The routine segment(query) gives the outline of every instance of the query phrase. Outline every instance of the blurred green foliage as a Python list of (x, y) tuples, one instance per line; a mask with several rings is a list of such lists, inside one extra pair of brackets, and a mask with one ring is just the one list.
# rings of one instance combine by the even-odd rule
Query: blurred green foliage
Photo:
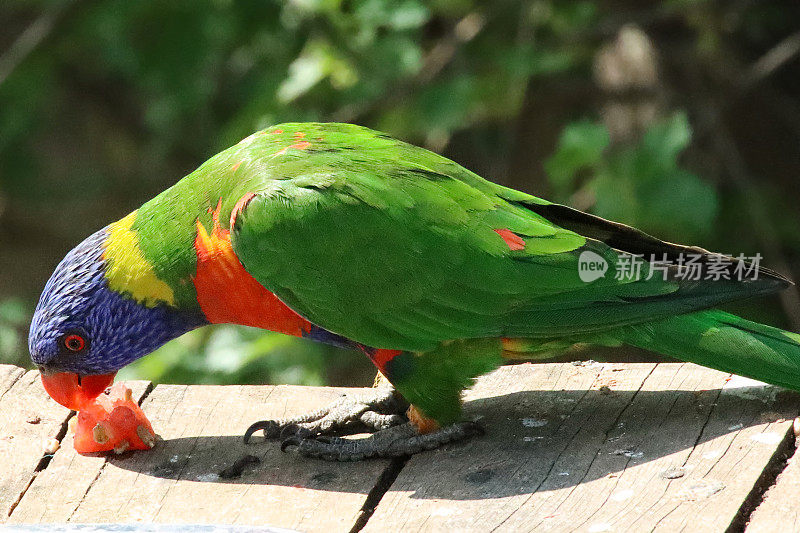
[[(490, 179), (637, 226), (659, 236), (732, 252), (761, 251), (789, 271), (800, 261), (794, 181), (800, 170), (800, 85), (800, 67), (792, 60), (764, 72), (759, 61), (800, 29), (800, 5), (793, 1), (722, 3), (694, 0), (648, 3), (593, 0), (426, 0), (215, 0), (162, 2), (154, 0), (7, 0), (0, 9), (0, 203), (0, 361), (25, 363), (25, 329), (37, 295), (59, 258), (85, 235), (135, 208), (218, 151), (259, 129), (283, 121), (335, 120), (362, 123), (441, 152)], [(126, 369), (125, 375), (162, 381), (216, 383), (269, 382), (367, 384), (372, 371), (363, 355), (236, 326), (220, 326), (190, 333)], [(652, 119), (636, 125), (634, 134), (618, 137), (605, 114), (609, 103), (625, 109), (645, 101), (654, 109)], [(614, 49), (621, 87), (608, 87), (597, 57)], [(620, 37), (632, 26), (646, 35), (653, 54)], [(773, 303), (757, 311), (781, 323), (787, 316)], [(645, 73), (651, 68), (660, 74), (648, 82)]]
[(16, 364), (24, 366), (28, 364), (26, 349), (25, 334), (30, 318), (31, 310), (19, 298), (8, 298), (0, 302), (0, 362)]
[(375, 373), (364, 354), (337, 349), (307, 340), (297, 339), (252, 328), (233, 326), (217, 326), (202, 329), (183, 336), (122, 370), (119, 377), (132, 379), (144, 377), (160, 382), (227, 384), (287, 383), (309, 385), (323, 385), (333, 381), (340, 383), (362, 384), (372, 378)]
[(602, 124), (585, 121), (576, 122), (566, 126), (554, 155), (546, 161), (545, 166), (555, 191), (566, 201), (570, 200), (567, 192), (576, 191), (578, 178), (583, 174), (590, 176), (581, 187), (590, 193), (594, 201), (594, 212), (605, 218), (622, 221), (666, 240), (695, 242), (711, 234), (716, 219), (718, 199), (714, 186), (679, 165), (679, 157), (690, 143), (692, 131), (685, 113), (677, 113), (651, 125), (638, 141), (609, 151), (610, 138), (607, 130)]

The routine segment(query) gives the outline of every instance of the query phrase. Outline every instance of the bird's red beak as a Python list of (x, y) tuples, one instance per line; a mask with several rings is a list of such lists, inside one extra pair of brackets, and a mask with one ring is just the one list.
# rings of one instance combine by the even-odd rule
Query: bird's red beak
[(113, 381), (116, 373), (97, 375), (78, 376), (78, 374), (65, 372), (51, 373), (43, 371), (40, 376), (45, 389), (56, 402), (72, 410), (79, 411), (86, 405), (90, 403), (102, 393)]

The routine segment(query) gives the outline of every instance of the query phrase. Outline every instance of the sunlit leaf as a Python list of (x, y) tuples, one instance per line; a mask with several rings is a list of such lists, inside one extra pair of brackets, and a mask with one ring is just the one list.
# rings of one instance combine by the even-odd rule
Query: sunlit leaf
[(561, 189), (569, 186), (580, 170), (586, 168), (595, 168), (601, 163), (603, 154), (609, 143), (609, 135), (607, 129), (601, 124), (584, 121), (569, 124), (562, 132), (556, 152), (545, 163), (545, 168), (554, 186)]

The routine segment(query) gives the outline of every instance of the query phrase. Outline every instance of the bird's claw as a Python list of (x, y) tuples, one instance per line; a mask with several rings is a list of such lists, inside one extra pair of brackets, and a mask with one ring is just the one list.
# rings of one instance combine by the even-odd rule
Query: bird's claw
[(369, 458), (391, 458), (406, 457), (427, 450), (432, 450), (445, 444), (484, 434), (484, 429), (476, 422), (459, 422), (422, 435), (418, 434), (415, 427), (409, 423), (384, 429), (362, 438), (345, 438), (317, 435), (304, 438), (294, 435), (282, 441), (281, 450), (286, 452), (289, 447), (295, 447), (300, 455), (331, 461), (357, 461)]
[[(329, 407), (304, 416), (289, 419), (260, 421), (251, 425), (243, 435), (246, 444), (255, 432), (262, 431), (267, 439), (280, 439), (280, 450), (284, 452), (295, 447), (299, 455), (333, 461), (354, 461), (370, 458), (391, 458), (409, 456), (422, 451), (437, 448), (444, 444), (483, 434), (483, 428), (476, 422), (460, 422), (421, 435), (405, 415), (408, 404), (391, 389), (380, 387), (353, 397), (347, 396), (340, 398)], [(370, 431), (369, 436), (358, 438), (342, 438), (342, 435), (354, 435)]]
[(281, 443), (280, 448), (282, 452), (286, 452), (288, 448), (294, 446), (299, 447), (303, 439), (299, 437), (295, 436), (291, 436), (284, 439)]
[(361, 433), (365, 431), (376, 431), (405, 423), (407, 419), (404, 414), (408, 406), (406, 402), (390, 388), (380, 387), (352, 397), (344, 395), (328, 407), (315, 412), (298, 417), (278, 420), (265, 420), (254, 423), (244, 433), (244, 442), (248, 443), (256, 432), (263, 431), (265, 439), (279, 439), (283, 441), (295, 437), (301, 439), (322, 435), (344, 435)]
[(253, 423), (245, 432), (243, 439), (245, 444), (248, 443), (253, 434), (259, 431), (263, 431), (265, 438), (269, 439), (274, 437), (275, 428), (279, 426), (274, 420), (264, 420)]

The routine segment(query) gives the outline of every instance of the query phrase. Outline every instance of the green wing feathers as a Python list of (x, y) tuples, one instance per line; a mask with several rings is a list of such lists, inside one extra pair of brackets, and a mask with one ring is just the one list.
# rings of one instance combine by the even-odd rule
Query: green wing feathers
[[(370, 346), (422, 352), (436, 348), (443, 340), (492, 337), (554, 337), (589, 333), (705, 308), (724, 301), (774, 290), (786, 282), (770, 276), (753, 283), (685, 281), (651, 274), (647, 268), (630, 277), (615, 276), (614, 267), (628, 251), (610, 246), (602, 238), (636, 253), (647, 250), (675, 253), (680, 249), (619, 225), (588, 216), (580, 220), (536, 198), (488, 182), (443, 157), (354, 126), (349, 143), (317, 152), (310, 146), (285, 174), (277, 169), (237, 219), (232, 238), (234, 249), (249, 272), (297, 312), (326, 329)], [(579, 279), (579, 255), (588, 250), (612, 265), (608, 275), (589, 284)], [(309, 167), (301, 173), (298, 160)]]
[[(619, 275), (615, 267), (636, 254), (674, 260), (682, 253), (700, 254), (705, 262), (717, 257), (701, 249), (666, 243), (636, 230), (490, 183), (446, 158), (360, 127), (340, 125), (281, 125), (294, 138), (313, 139), (299, 150), (280, 150), (260, 169), (261, 181), (247, 184), (255, 195), (237, 217), (231, 234), (233, 247), (247, 271), (294, 310), (321, 327), (368, 346), (428, 354), (424, 360), (398, 359), (394, 384), (429, 413), (436, 412), (439, 419), (452, 419), (459, 391), (475, 375), (500, 365), (499, 341), (468, 364), (453, 365), (452, 349), (442, 349), (453, 341), (510, 338), (531, 340), (532, 352), (574, 341), (624, 342), (708, 366), (798, 388), (799, 337), (715, 311), (697, 312), (730, 300), (773, 292), (787, 286), (787, 280), (762, 268), (759, 280), (685, 280), (674, 267), (665, 274), (653, 271), (646, 261), (640, 271)], [(610, 266), (605, 276), (587, 283), (580, 279), (580, 255), (589, 251)]]

